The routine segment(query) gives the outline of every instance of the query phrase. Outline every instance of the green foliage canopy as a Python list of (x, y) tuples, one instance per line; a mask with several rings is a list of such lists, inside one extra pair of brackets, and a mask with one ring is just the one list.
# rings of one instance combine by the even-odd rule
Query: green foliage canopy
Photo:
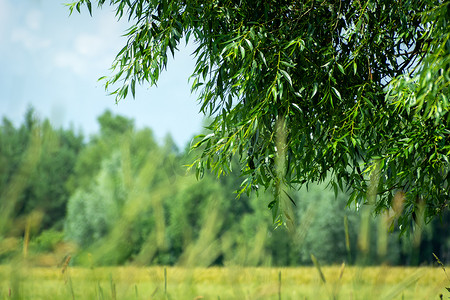
[(79, 0), (69, 5), (71, 12), (85, 5), (92, 15), (92, 1), (101, 6), (109, 3), (115, 10), (118, 18), (127, 17), (131, 25), (126, 34), (128, 42), (118, 54), (113, 64), (115, 75), (106, 79), (106, 89), (118, 84), (118, 88), (112, 91), (118, 101), (134, 93), (136, 83), (156, 83), (162, 70), (167, 67), (168, 55), (174, 54), (182, 40), (194, 39), (197, 48), (194, 53), (197, 60), (192, 76), (194, 90), (200, 90), (201, 111), (212, 116), (211, 133), (200, 137), (194, 148), (201, 148), (203, 152), (194, 164), (201, 175), (206, 167), (221, 174), (231, 169), (232, 156), (238, 156), (245, 179), (242, 189), (248, 191), (259, 186), (274, 187), (276, 198), (270, 205), (279, 222), (289, 221), (289, 216), (282, 206), (283, 190), (288, 187), (329, 180), (336, 193), (340, 190), (352, 190), (349, 202), (373, 202), (377, 212), (392, 207), (395, 194), (402, 195), (402, 210), (396, 215), (404, 231), (422, 213), (426, 221), (448, 209), (449, 189), (448, 155), (450, 148), (449, 114), (450, 48), (450, 2), (441, 0), (420, 0), (395, 2), (384, 0), (357, 0), (353, 1), (321, 0), (292, 1), (248, 0), (181, 1), (155, 0)]
[(37, 117), (33, 109), (29, 108), (26, 113), (23, 124), (17, 128), (5, 117), (0, 125), (0, 234), (18, 230), (10, 220), (16, 218), (28, 218), (34, 212), (41, 216), (40, 226), (45, 229), (62, 227), (66, 209), (66, 200), (69, 196), (70, 192), (66, 186), (66, 182), (70, 176), (77, 160), (78, 154), (83, 146), (83, 136), (75, 133), (71, 130), (53, 128), (47, 119), (41, 121)]

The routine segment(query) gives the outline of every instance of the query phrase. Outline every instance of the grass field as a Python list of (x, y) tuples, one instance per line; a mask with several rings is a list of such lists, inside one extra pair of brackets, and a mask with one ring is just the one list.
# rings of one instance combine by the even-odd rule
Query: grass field
[(450, 293), (444, 288), (450, 285), (447, 277), (441, 268), (365, 267), (367, 268), (334, 266), (320, 268), (310, 267), (288, 268), (246, 268), (234, 267), (194, 268), (190, 269), (178, 267), (121, 267), (89, 268), (68, 267), (64, 271), (60, 268), (36, 268), (18, 264), (0, 266), (0, 299), (441, 299), (448, 299)]

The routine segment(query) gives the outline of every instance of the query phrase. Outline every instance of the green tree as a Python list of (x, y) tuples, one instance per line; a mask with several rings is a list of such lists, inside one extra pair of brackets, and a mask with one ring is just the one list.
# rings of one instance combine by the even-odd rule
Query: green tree
[(44, 213), (41, 225), (43, 229), (47, 229), (51, 227), (58, 227), (54, 229), (61, 230), (66, 213), (66, 205), (70, 196), (66, 183), (73, 172), (79, 153), (83, 147), (83, 136), (75, 134), (72, 130), (54, 129), (47, 119), (41, 124), (41, 129), (43, 136), (40, 161), (38, 163), (31, 176), (29, 186), (27, 189), (27, 203), (23, 210), (28, 213), (34, 210), (40, 210)]
[(98, 117), (100, 128), (99, 134), (93, 135), (88, 145), (84, 147), (74, 167), (73, 175), (69, 178), (68, 186), (70, 191), (72, 192), (81, 187), (86, 188), (90, 186), (93, 179), (101, 168), (103, 160), (110, 158), (112, 154), (118, 149), (123, 150), (129, 145), (132, 149), (125, 150), (133, 152), (134, 156), (131, 163), (134, 166), (130, 169), (137, 170), (133, 167), (139, 166), (147, 155), (147, 151), (153, 150), (157, 145), (153, 138), (153, 134), (150, 129), (147, 129), (136, 132), (134, 130), (134, 121), (118, 115), (114, 115), (108, 110)]
[(120, 151), (108, 158), (103, 160), (101, 169), (92, 185), (87, 189), (78, 189), (71, 197), (68, 204), (65, 231), (67, 238), (79, 244), (80, 246), (85, 247), (93, 243), (106, 235), (118, 220), (127, 195), (126, 194), (122, 169)]
[(13, 125), (10, 121), (5, 118), (3, 120), (3, 126), (1, 127), (0, 140), (1, 183), (0, 204), (0, 235), (11, 234), (10, 230), (15, 232), (17, 235), (24, 228), (16, 228), (14, 222), (17, 217), (24, 215), (23, 207), (27, 206), (29, 198), (26, 193), (30, 183), (30, 178), (39, 161), (41, 152), (41, 136), (32, 108), (26, 112), (24, 124), (17, 129)]
[(76, 260), (81, 263), (118, 264), (133, 260), (146, 265), (155, 261), (166, 262), (162, 256), (166, 248), (165, 228), (167, 224), (164, 204), (167, 198), (177, 191), (176, 177), (180, 175), (181, 163), (176, 155), (173, 142), (168, 138), (164, 147), (159, 147), (153, 138), (152, 131), (148, 129), (134, 130), (132, 120), (106, 112), (99, 118), (100, 134), (92, 137), (90, 142), (80, 154), (71, 183), (72, 195), (69, 201), (65, 229), (66, 238), (76, 242), (81, 248)]
[[(83, 136), (75, 134), (72, 129), (54, 129), (48, 120), (40, 121), (35, 115), (31, 108), (27, 111), (23, 124), (17, 129), (5, 118), (0, 129), (0, 191), (0, 205), (4, 207), (3, 212), (10, 210), (9, 215), (3, 219), (23, 217), (35, 211), (40, 211), (43, 217), (39, 225), (44, 229), (52, 227), (61, 227), (66, 211), (66, 205), (69, 195), (66, 183), (73, 170), (79, 152), (83, 146)], [(7, 205), (11, 208), (6, 209)]]
[[(309, 188), (300, 190), (298, 194), (299, 199), (298, 212), (299, 223), (303, 225), (299, 229), (304, 237), (300, 244), (298, 251), (298, 259), (297, 263), (304, 264), (311, 264), (311, 253), (321, 262), (327, 264), (338, 264), (347, 261), (347, 263), (353, 263), (356, 252), (357, 230), (359, 223), (359, 219), (356, 215), (353, 209), (344, 210), (348, 199), (345, 194), (339, 195), (335, 200), (331, 190), (327, 189), (324, 185), (314, 185)], [(348, 246), (345, 229), (345, 217), (348, 221)]]
[[(118, 18), (125, 16), (132, 23), (126, 34), (128, 40), (112, 65), (116, 73), (106, 80), (106, 89), (120, 83), (112, 92), (118, 101), (135, 92), (136, 83), (156, 84), (162, 70), (167, 67), (168, 55), (174, 54), (181, 41), (193, 38), (197, 47), (195, 53), (197, 60), (192, 76), (194, 89), (200, 89), (201, 110), (213, 118), (209, 127), (212, 133), (202, 137), (194, 147), (202, 147), (203, 153), (194, 164), (201, 174), (204, 168), (211, 168), (220, 174), (229, 170), (233, 156), (238, 156), (245, 179), (243, 188), (249, 190), (257, 186), (274, 187), (276, 199), (270, 206), (276, 218), (281, 212), (284, 217), (279, 222), (289, 221), (283, 191), (286, 186), (329, 180), (335, 190), (352, 189), (351, 201), (374, 203), (376, 212), (392, 206), (392, 200), (397, 191), (405, 194), (402, 213), (398, 215), (402, 230), (409, 229), (413, 219), (423, 218), (427, 221), (448, 209), (449, 190), (448, 153), (450, 146), (449, 116), (450, 44), (450, 2), (443, 0), (425, 0), (393, 2), (385, 0), (323, 1), (252, 0), (178, 1), (79, 0), (69, 5), (71, 12), (85, 5), (92, 15), (92, 2), (102, 6), (108, 3), (115, 9)], [(370, 185), (372, 193), (378, 195), (372, 202), (367, 195)]]

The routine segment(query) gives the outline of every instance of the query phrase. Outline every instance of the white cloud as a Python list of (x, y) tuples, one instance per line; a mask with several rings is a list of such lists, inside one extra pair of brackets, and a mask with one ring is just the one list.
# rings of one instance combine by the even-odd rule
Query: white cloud
[(26, 24), (28, 28), (35, 31), (39, 29), (40, 29), (42, 21), (42, 14), (40, 11), (36, 10), (31, 10), (33, 11), (28, 12), (26, 16)]
[(4, 0), (0, 0), (0, 22), (5, 20), (7, 18), (8, 14), (9, 8), (6, 1)]
[(120, 49), (124, 40), (119, 37), (123, 32), (124, 26), (115, 22), (113, 15), (106, 14), (100, 18), (96, 25), (91, 27), (95, 30), (88, 33), (78, 33), (73, 39), (73, 46), (69, 49), (60, 50), (54, 57), (55, 64), (59, 67), (68, 68), (78, 75), (87, 76), (97, 79), (99, 77), (107, 73), (113, 61), (117, 51)]
[[(11, 29), (11, 40), (18, 43), (22, 45), (29, 50), (34, 50), (46, 48), (51, 45), (51, 40), (43, 35), (40, 31), (43, 18), (42, 12), (36, 9), (30, 11), (25, 14), (25, 21), (20, 23), (22, 26)], [(1, 0), (0, 0), (0, 11), (2, 7)]]
[(34, 33), (29, 30), (22, 28), (16, 28), (14, 29), (13, 29), (11, 34), (11, 38), (13, 42), (17, 42), (21, 44), (27, 48), (27, 49), (32, 50), (41, 49), (50, 46), (51, 42), (49, 39), (39, 37), (38, 35)]
[(54, 62), (58, 67), (67, 68), (78, 75), (98, 78), (105, 71), (101, 71), (108, 69), (112, 61), (113, 57), (109, 52), (107, 40), (103, 39), (101, 35), (89, 34), (81, 33), (74, 38), (73, 47), (69, 49), (60, 50), (54, 57)]
[(6, 24), (8, 24), (8, 21), (10, 13), (11, 13), (10, 8), (6, 1), (7, 0), (0, 0), (0, 44), (2, 40), (4, 40), (2, 36), (4, 31), (5, 31)]
[[(54, 48), (53, 62), (56, 67), (66, 69), (66, 70), (84, 78), (88, 78), (95, 83), (98, 77), (108, 74), (112, 63), (117, 53), (123, 46), (127, 39), (121, 36), (127, 26), (122, 22), (117, 22), (113, 12), (103, 10), (94, 18), (87, 18), (81, 26), (78, 26), (76, 31), (70, 28), (66, 31), (73, 32), (68, 43), (53, 43), (59, 47)], [(80, 16), (80, 22), (87, 16)], [(77, 24), (72, 22), (72, 26)]]
[(93, 57), (91, 56), (97, 56), (102, 54), (102, 52), (106, 50), (105, 47), (106, 41), (102, 40), (103, 39), (99, 36), (88, 34), (82, 34), (78, 36), (77, 37), (75, 41), (75, 48), (81, 55)]
[(88, 69), (86, 59), (76, 53), (72, 52), (60, 52), (56, 54), (54, 58), (54, 62), (58, 67), (67, 68), (71, 69), (73, 72), (79, 75), (84, 75)]

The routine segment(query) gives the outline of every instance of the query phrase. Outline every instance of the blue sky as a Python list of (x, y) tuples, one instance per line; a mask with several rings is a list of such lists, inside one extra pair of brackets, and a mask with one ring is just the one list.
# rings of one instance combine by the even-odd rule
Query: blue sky
[(51, 0), (0, 0), (0, 116), (5, 116), (17, 125), (22, 122), (25, 112), (30, 105), (34, 107), (40, 118), (49, 118), (55, 126), (72, 127), (88, 136), (98, 131), (97, 117), (107, 109), (133, 119), (138, 128), (149, 127), (154, 131), (156, 137), (160, 140), (169, 132), (179, 146), (184, 147), (196, 133), (200, 132), (203, 117), (199, 112), (199, 107), (196, 96), (191, 94), (188, 79), (194, 67), (194, 58), (190, 55), (194, 49), (191, 45), (175, 54), (175, 59), (170, 61), (166, 72), (162, 74), (157, 87), (144, 86), (137, 88), (136, 99), (130, 97), (116, 105), (113, 96), (108, 96), (101, 82), (96, 81), (99, 77), (110, 74), (110, 66), (117, 52), (125, 45), (126, 39), (121, 36), (128, 27), (125, 22), (117, 22), (111, 7), (105, 6), (102, 10), (94, 9), (92, 19), (86, 10), (81, 14), (75, 13), (69, 17), (69, 10), (63, 4), (71, 1)]

